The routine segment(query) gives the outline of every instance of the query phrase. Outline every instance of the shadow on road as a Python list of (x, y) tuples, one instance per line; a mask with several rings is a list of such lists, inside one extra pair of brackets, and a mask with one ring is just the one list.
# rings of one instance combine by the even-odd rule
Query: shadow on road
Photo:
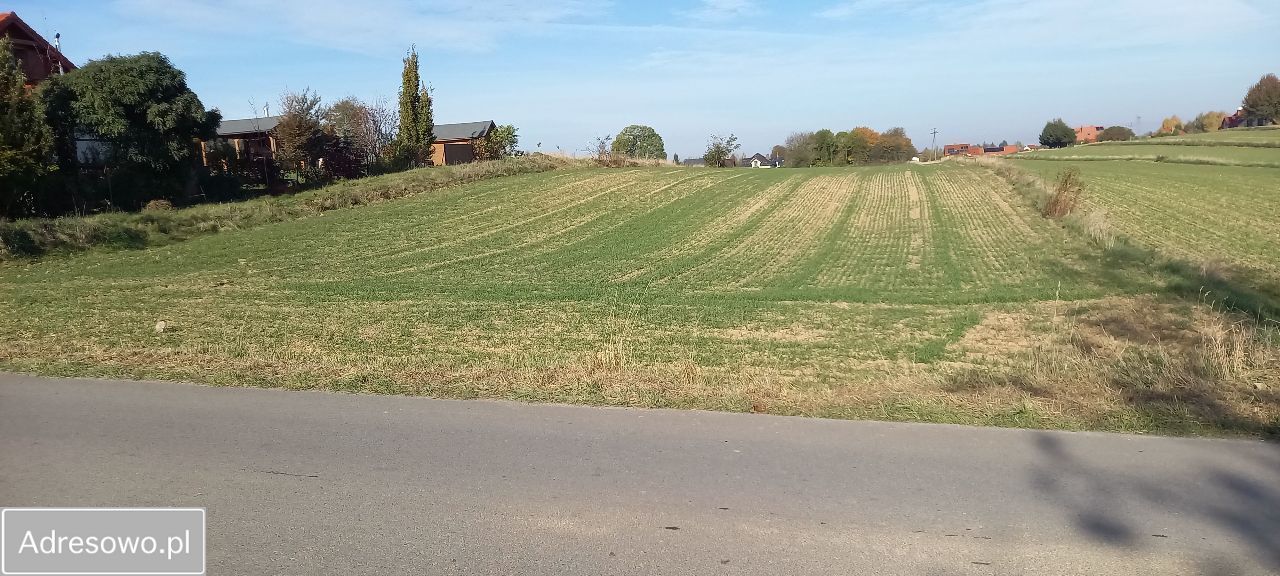
[(1140, 549), (1150, 539), (1172, 537), (1148, 526), (1139, 526), (1123, 511), (1135, 508), (1151, 508), (1206, 522), (1228, 534), (1248, 551), (1248, 558), (1222, 556), (1201, 560), (1201, 573), (1210, 576), (1241, 573), (1239, 564), (1246, 560), (1280, 574), (1280, 445), (1267, 443), (1263, 461), (1253, 462), (1264, 470), (1260, 476), (1220, 469), (1202, 464), (1193, 484), (1173, 484), (1138, 473), (1118, 477), (1071, 454), (1056, 434), (1038, 433), (1034, 442), (1045, 460), (1031, 473), (1030, 484), (1049, 501), (1064, 508), (1082, 534), (1099, 543), (1117, 548)]

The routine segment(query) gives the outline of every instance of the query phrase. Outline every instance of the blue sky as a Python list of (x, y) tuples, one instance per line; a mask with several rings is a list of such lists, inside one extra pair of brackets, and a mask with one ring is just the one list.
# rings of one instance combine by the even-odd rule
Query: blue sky
[(188, 74), (188, 82), (208, 107), (220, 108), (227, 118), (248, 117), (286, 91), (310, 87), (331, 101), (347, 95), (395, 100), (404, 50), (416, 43), (423, 60), (423, 76), (434, 88), (438, 122), (491, 119), (519, 127), (523, 149), (583, 151), (594, 136), (615, 133), (627, 124), (651, 124), (665, 137), (668, 153), (699, 157), (710, 134), (737, 133), (745, 153), (764, 152), (796, 130), (905, 127), (918, 146), (928, 145), (930, 128), (939, 129), (939, 142), (1034, 141), (1046, 119), (1060, 116), (1072, 124), (1132, 124), (1141, 116), (1140, 130), (1154, 129), (1164, 115), (1235, 109), (1247, 87), (1266, 72), (1280, 72), (1280, 1), (1268, 0), (977, 0), (966, 1), (834, 0), (771, 2), (748, 0), (617, 1), (411, 0), (95, 0), (0, 0), (0, 11), (13, 10), (45, 36), (61, 31), (66, 54), (78, 63), (110, 53), (163, 52)]

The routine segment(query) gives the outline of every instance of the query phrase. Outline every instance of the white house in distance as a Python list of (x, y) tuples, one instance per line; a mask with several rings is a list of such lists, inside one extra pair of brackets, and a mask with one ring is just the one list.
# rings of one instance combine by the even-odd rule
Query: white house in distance
[(772, 168), (776, 166), (775, 162), (772, 160), (759, 153), (757, 153), (747, 160), (752, 168)]

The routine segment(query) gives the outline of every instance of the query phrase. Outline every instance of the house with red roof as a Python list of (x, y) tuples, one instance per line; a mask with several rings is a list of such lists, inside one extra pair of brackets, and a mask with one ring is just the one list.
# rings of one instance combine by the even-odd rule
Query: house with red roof
[(47, 41), (13, 12), (0, 12), (0, 37), (7, 37), (10, 41), (16, 56), (20, 61), (29, 86), (35, 86), (51, 76), (67, 72), (77, 67), (62, 54), (58, 48)]

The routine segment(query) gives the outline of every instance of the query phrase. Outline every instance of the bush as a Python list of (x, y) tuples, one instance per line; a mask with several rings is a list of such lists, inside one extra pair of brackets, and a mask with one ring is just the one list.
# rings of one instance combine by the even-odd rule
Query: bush
[(142, 210), (145, 212), (168, 211), (172, 211), (174, 208), (173, 204), (169, 200), (159, 199), (148, 201)]
[(1124, 126), (1111, 126), (1100, 132), (1097, 139), (1099, 142), (1118, 141), (1128, 141), (1134, 139), (1136, 136), (1132, 129)]
[(1078, 206), (1083, 195), (1084, 185), (1078, 170), (1074, 168), (1069, 168), (1059, 174), (1055, 185), (1042, 210), (1044, 216), (1050, 218), (1062, 218), (1073, 212)]

